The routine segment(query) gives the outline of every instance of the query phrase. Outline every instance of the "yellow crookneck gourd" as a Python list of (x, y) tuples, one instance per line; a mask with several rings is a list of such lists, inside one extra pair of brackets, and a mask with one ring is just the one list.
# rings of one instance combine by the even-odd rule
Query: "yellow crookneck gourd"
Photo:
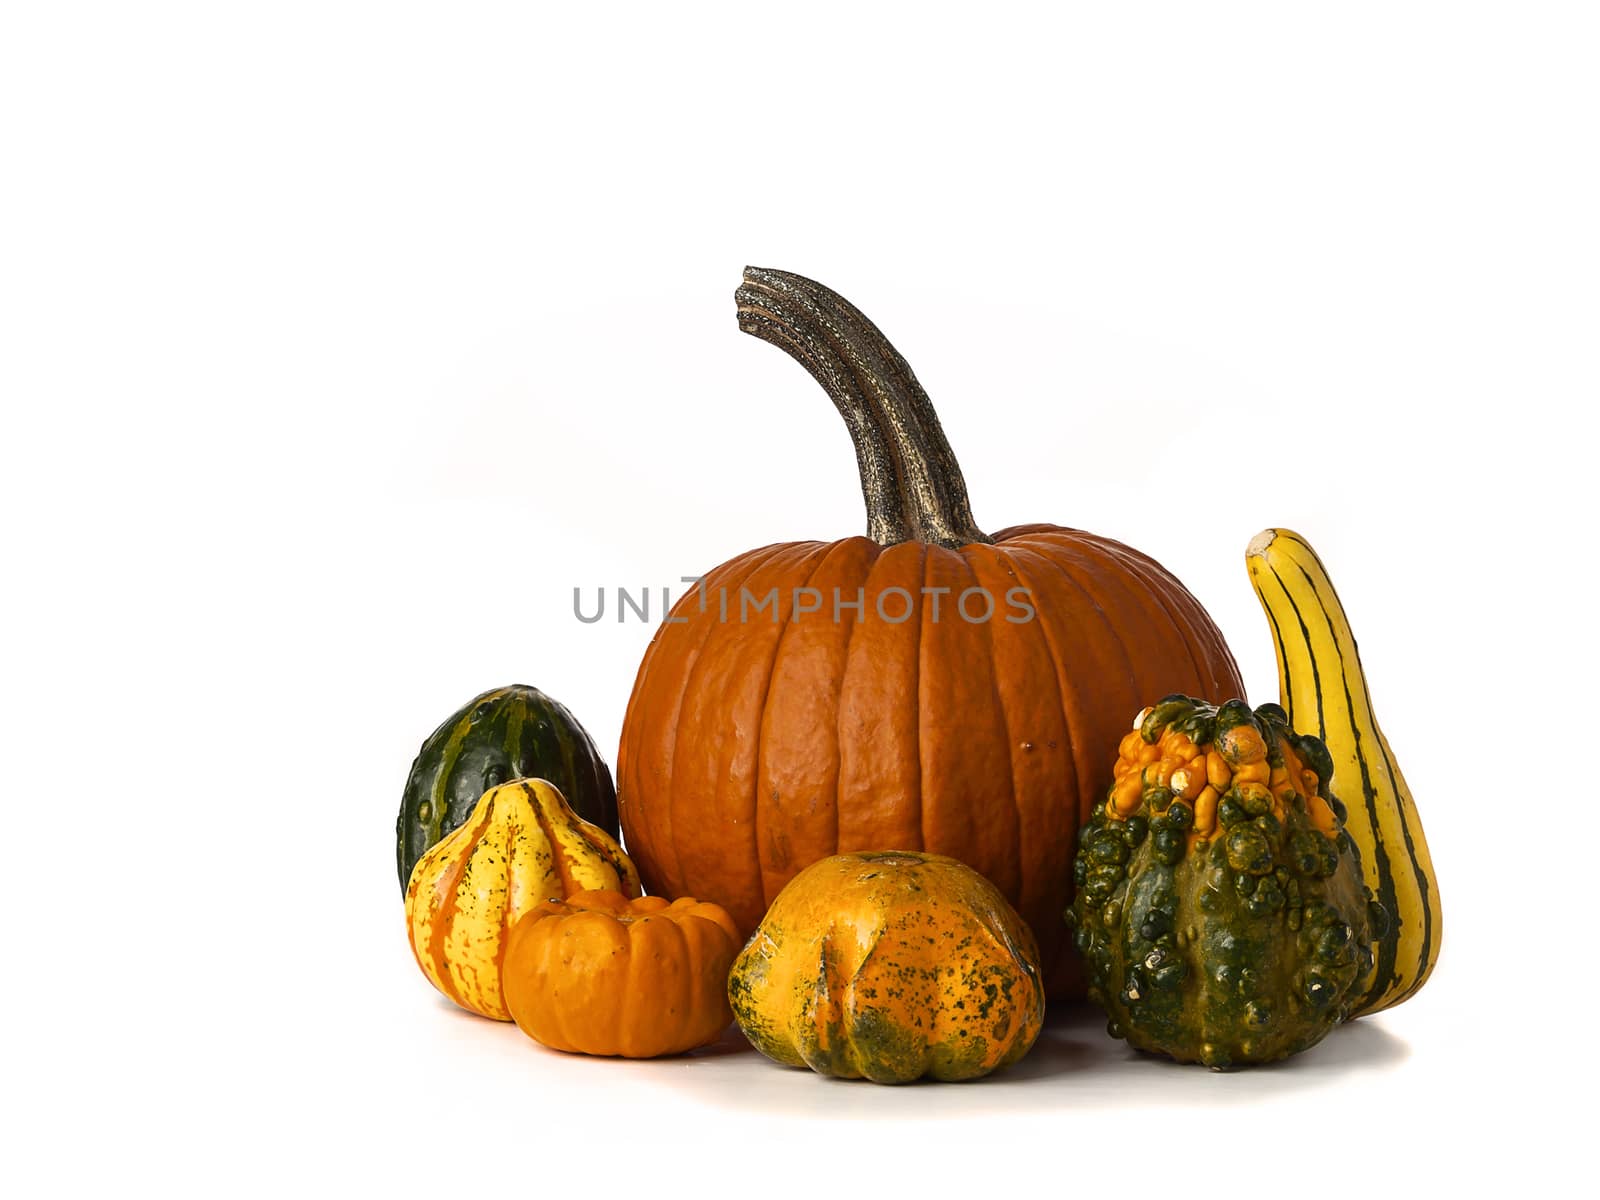
[(1403, 774), (1376, 720), (1356, 644), (1340, 600), (1318, 556), (1302, 536), (1285, 529), (1268, 529), (1254, 537), (1246, 552), (1251, 581), (1267, 616), (1276, 648), (1281, 703), (1293, 728), (1316, 735), (1325, 744), (1333, 765), (1332, 790), (1347, 810), (1345, 829), (1358, 850), (1366, 886), (1393, 918), (1389, 932), (1377, 943), (1372, 977), (1364, 998), (1351, 1009), (1354, 1017), (1398, 1005), (1422, 987), (1437, 961), (1442, 929), (1438, 886), (1422, 825)]
[(555, 786), (542, 779), (518, 779), (485, 791), (467, 821), (427, 851), (411, 871), (405, 903), (410, 943), (422, 972), (444, 995), (465, 1009), (499, 1020), (510, 1020), (500, 976), (510, 931), (520, 917), (547, 902), (585, 891), (616, 891), (629, 898), (641, 895), (640, 881), (632, 863), (610, 834), (578, 817)]

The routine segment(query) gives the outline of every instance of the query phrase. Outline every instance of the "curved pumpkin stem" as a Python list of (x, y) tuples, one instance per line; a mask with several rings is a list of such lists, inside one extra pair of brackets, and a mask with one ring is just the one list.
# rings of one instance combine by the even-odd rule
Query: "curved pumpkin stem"
[(893, 460), (860, 369), (849, 361), (836, 343), (824, 334), (822, 320), (797, 293), (788, 275), (746, 268), (744, 284), (736, 290), (739, 329), (783, 349), (798, 362), (823, 386), (844, 418), (856, 451), (860, 479), (868, 516), (868, 537), (884, 547), (912, 539), (914, 535), (902, 507)]
[(747, 267), (737, 295), (740, 329), (780, 347), (802, 364), (823, 386), (845, 418), (855, 445), (867, 509), (869, 537), (883, 546), (913, 540), (953, 548), (990, 540), (973, 522), (963, 477), (929, 400), (903, 357), (859, 310), (822, 284), (787, 272)]

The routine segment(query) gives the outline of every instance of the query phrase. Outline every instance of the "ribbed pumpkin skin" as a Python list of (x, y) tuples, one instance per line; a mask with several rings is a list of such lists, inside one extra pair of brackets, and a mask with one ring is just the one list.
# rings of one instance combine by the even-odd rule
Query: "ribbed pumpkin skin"
[(1045, 999), (1036, 946), (1026, 925), (987, 879), (949, 857), (905, 852), (832, 856), (804, 870), (784, 889), (734, 964), (727, 985), (736, 1021), (757, 1049), (776, 1061), (833, 1076), (902, 1084), (925, 1076), (946, 1081), (973, 1079), (1012, 1064), (1029, 1050), (1041, 1028)]
[(641, 894), (637, 872), (616, 841), (604, 831), (580, 819), (551, 784), (543, 780), (515, 780), (485, 792), (465, 823), (426, 853), (412, 874), (406, 896), (408, 935), (418, 964), (433, 985), (462, 1008), (499, 1020), (510, 1020), (499, 980), (510, 931), (520, 917), (546, 901), (589, 890), (617, 890), (631, 897)]
[[(1082, 980), (1063, 925), (1078, 831), (1112, 780), (1102, 747), (1115, 744), (1144, 697), (1175, 692), (1221, 700), (1243, 692), (1236, 665), (1219, 631), (1189, 592), (1152, 559), (1113, 540), (1061, 527), (1034, 525), (1003, 530), (993, 541), (952, 550), (912, 541), (885, 548), (864, 537), (774, 545), (747, 553), (718, 568), (678, 603), (644, 655), (628, 708), (618, 758), (619, 808), (626, 842), (649, 892), (700, 897), (726, 907), (743, 930), (753, 929), (784, 885), (806, 866), (832, 854), (894, 846), (954, 856), (992, 881), (1034, 929), (1053, 995), (1082, 995)], [(957, 595), (974, 586), (989, 589), (997, 608), (987, 624), (964, 621), (955, 608)], [(893, 587), (910, 592), (913, 615), (900, 624), (878, 618), (877, 598)], [(778, 587), (777, 622), (766, 612), (738, 621), (741, 586), (757, 598)], [(795, 588), (815, 587), (827, 598), (823, 610), (791, 621)], [(1009, 623), (1006, 593), (1027, 588), (1036, 618)], [(864, 616), (831, 612), (835, 587), (847, 601), (864, 591)], [(923, 588), (947, 587), (936, 623)], [(883, 611), (898, 617), (905, 602), (888, 594)], [(729, 595), (730, 619), (721, 620), (719, 595)]]
[(727, 974), (740, 945), (739, 931), (722, 908), (687, 898), (670, 902), (661, 897), (629, 898), (615, 891), (582, 892), (538, 906), (514, 925), (501, 974), (507, 1007), (518, 1026), (536, 1041), (560, 1051), (592, 1055), (646, 1058), (682, 1053), (716, 1040), (732, 1020), (726, 993)]
[(610, 772), (584, 728), (566, 707), (532, 686), (514, 685), (484, 692), (448, 718), (423, 742), (406, 783), (396, 828), (397, 862), (402, 892), (418, 859), (445, 835), (463, 824), (485, 791), (516, 778), (543, 778), (556, 785), (578, 815), (616, 837), (619, 831), (614, 788)]

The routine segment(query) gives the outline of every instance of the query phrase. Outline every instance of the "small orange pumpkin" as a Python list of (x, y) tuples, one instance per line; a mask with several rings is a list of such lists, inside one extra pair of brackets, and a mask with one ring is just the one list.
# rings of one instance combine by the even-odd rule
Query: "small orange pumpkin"
[(741, 945), (738, 931), (726, 910), (687, 897), (670, 902), (660, 896), (630, 898), (615, 891), (588, 891), (539, 905), (519, 920), (511, 933), (502, 970), (502, 987), (513, 1021), (531, 1038), (554, 1049), (593, 1055), (644, 1058), (680, 1053), (715, 1041), (733, 1019), (725, 990), (729, 969)]

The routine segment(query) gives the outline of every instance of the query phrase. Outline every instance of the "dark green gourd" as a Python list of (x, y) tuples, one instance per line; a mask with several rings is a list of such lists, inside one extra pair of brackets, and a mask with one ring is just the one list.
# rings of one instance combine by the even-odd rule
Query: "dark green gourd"
[(1279, 705), (1264, 705), (1252, 712), (1239, 700), (1217, 708), (1185, 697), (1169, 697), (1142, 712), (1120, 750), (1113, 789), (1080, 836), (1074, 902), (1067, 916), (1090, 977), (1089, 996), (1107, 1012), (1109, 1032), (1142, 1050), (1222, 1069), (1283, 1058), (1315, 1044), (1350, 1015), (1373, 971), (1375, 943), (1385, 934), (1389, 918), (1365, 887), (1355, 845), (1343, 827), (1344, 809), (1325, 789), (1331, 770), (1327, 751), (1315, 737), (1295, 734)]
[(610, 772), (584, 728), (567, 708), (534, 687), (515, 685), (482, 693), (441, 724), (422, 745), (407, 780), (396, 828), (397, 864), (403, 893), (415, 864), (435, 844), (465, 821), (484, 792), (514, 778), (543, 778), (556, 786), (579, 816), (616, 837), (619, 829), (615, 790)]

